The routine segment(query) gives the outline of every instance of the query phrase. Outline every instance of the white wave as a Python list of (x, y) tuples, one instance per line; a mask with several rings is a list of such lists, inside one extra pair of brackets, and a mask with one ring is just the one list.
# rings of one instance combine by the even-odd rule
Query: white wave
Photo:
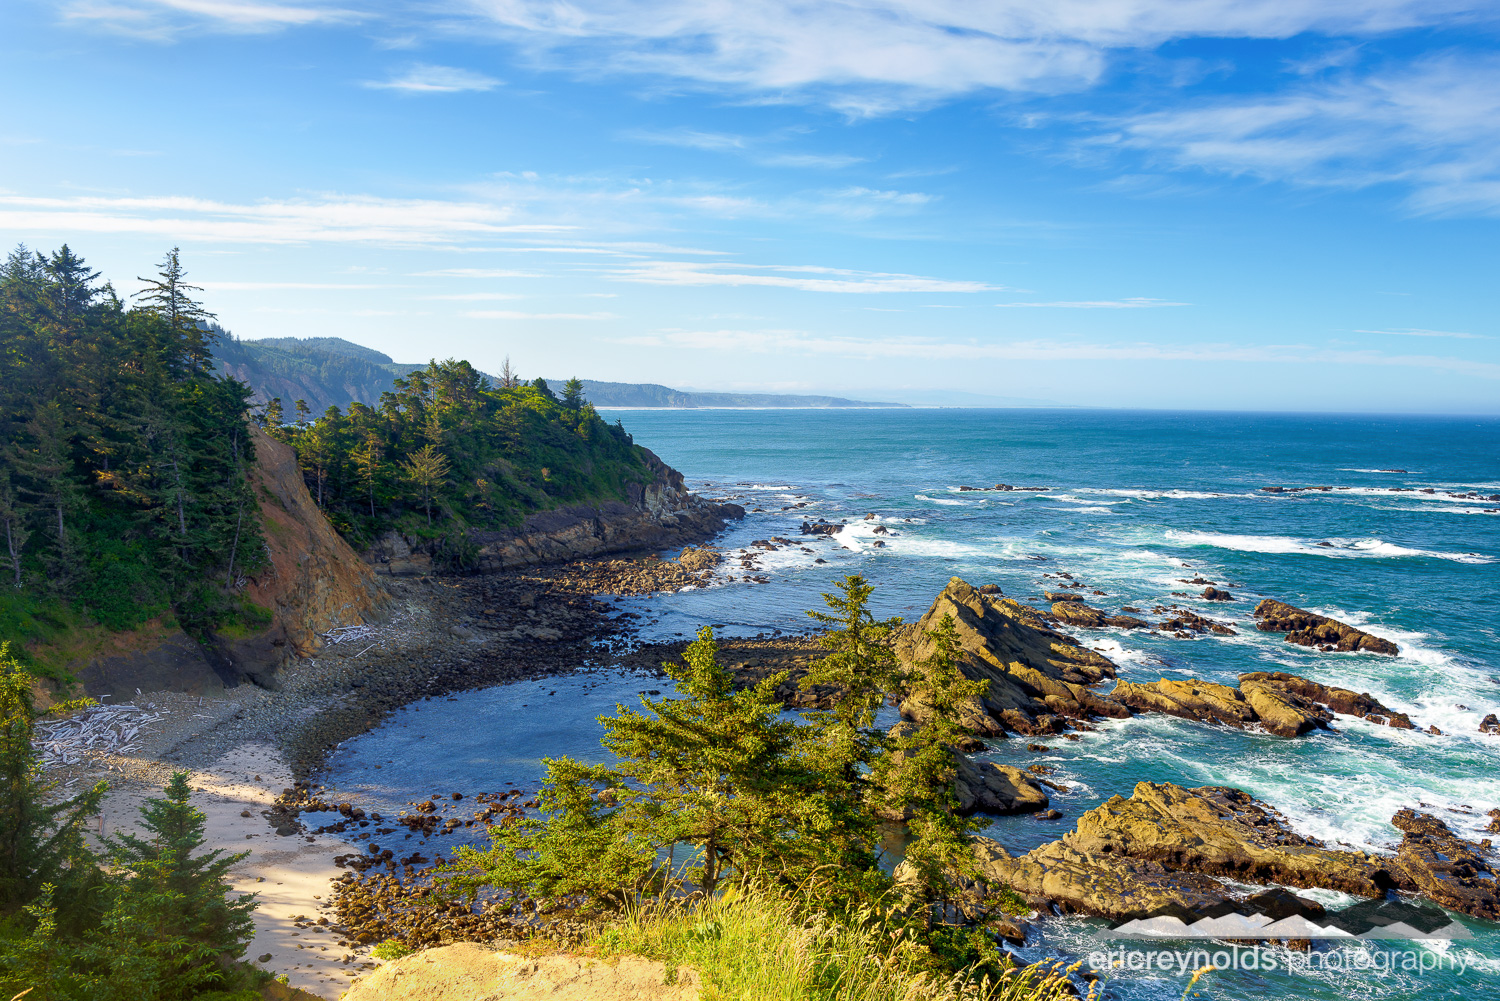
[(1260, 536), (1170, 529), (1165, 534), (1167, 539), (1182, 545), (1200, 545), (1246, 552), (1313, 555), (1334, 558), (1438, 558), (1466, 564), (1487, 564), (1495, 562), (1495, 558), (1476, 553), (1453, 553), (1403, 547), (1377, 538), (1363, 539), (1327, 539), (1328, 545), (1320, 545), (1304, 540), (1282, 536)]
[(1464, 515), (1495, 515), (1500, 514), (1500, 506), (1485, 508), (1465, 508), (1431, 504), (1414, 507), (1386, 507), (1382, 510), (1422, 513), (1444, 513)]
[(1175, 489), (1079, 488), (1078, 493), (1093, 493), (1137, 499), (1215, 499), (1254, 496), (1249, 493), (1232, 493)]
[(941, 505), (952, 506), (971, 506), (971, 502), (963, 500), (954, 499), (936, 498), (922, 494), (918, 494), (913, 497), (918, 500)]
[(1299, 491), (1295, 496), (1302, 497), (1335, 496), (1333, 495), (1380, 497), (1451, 503), (1472, 503), (1478, 499), (1473, 497), (1453, 496), (1449, 494), (1471, 492), (1462, 489), (1446, 490), (1442, 488), (1431, 488), (1433, 492), (1428, 493), (1426, 488), (1415, 488), (1397, 489), (1386, 487), (1336, 486), (1331, 491), (1311, 490)]
[[(1044, 494), (1041, 499), (1083, 504), (1120, 504), (1129, 503), (1129, 499), (1115, 500), (1101, 500), (1095, 497), (1087, 498), (1079, 497), (1069, 493)], [(1078, 490), (1078, 493), (1102, 493), (1103, 491)]]

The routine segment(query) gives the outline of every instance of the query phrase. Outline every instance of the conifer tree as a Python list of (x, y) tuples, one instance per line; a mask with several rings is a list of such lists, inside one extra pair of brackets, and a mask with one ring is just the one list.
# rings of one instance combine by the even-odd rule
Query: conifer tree
[(265, 405), (260, 418), (260, 423), (270, 437), (280, 440), (283, 436), (285, 420), (282, 402), (280, 397), (273, 397)]
[(108, 839), (111, 860), (122, 877), (113, 904), (102, 923), (97, 943), (109, 960), (111, 988), (118, 997), (149, 997), (165, 1001), (186, 1001), (210, 984), (222, 982), (225, 975), (220, 959), (239, 959), (253, 934), (252, 912), (257, 905), (253, 895), (242, 895), (232, 902), (224, 896), (232, 889), (225, 878), (230, 868), (249, 855), (247, 851), (228, 855), (218, 849), (196, 854), (204, 842), (205, 815), (191, 804), (186, 772), (176, 772), (166, 787), (165, 798), (153, 798), (140, 809), (148, 837), (126, 834)]
[(22, 554), (30, 534), (26, 527), (26, 521), (13, 486), (9, 469), (0, 469), (0, 525), (3, 525), (5, 540), (5, 553), (11, 573), (13, 587), (19, 589), (22, 585)]
[(92, 876), (94, 867), (83, 842), (84, 824), (98, 812), (107, 784), (102, 781), (78, 796), (60, 800), (56, 795), (57, 783), (43, 780), (35, 745), (37, 721), (45, 716), (79, 708), (81, 703), (62, 703), (45, 713), (37, 711), (32, 687), (34, 679), (11, 655), (8, 643), (0, 642), (0, 917), (11, 916), (36, 899), (45, 883), (58, 888), (72, 907)]
[(375, 485), (382, 468), (382, 450), (379, 438), (373, 434), (367, 434), (363, 442), (352, 455), (354, 466), (361, 482), (365, 485), (371, 519), (375, 519)]
[(82, 258), (75, 255), (65, 243), (59, 250), (43, 261), (41, 268), (48, 280), (45, 296), (53, 316), (61, 324), (68, 327), (76, 326), (99, 294), (94, 285), (100, 273), (88, 268)]
[(584, 403), (584, 386), (581, 380), (573, 376), (564, 383), (562, 401), (565, 406), (572, 410), (580, 410)]
[(434, 494), (446, 481), (451, 468), (449, 461), (434, 445), (428, 444), (407, 456), (399, 465), (407, 479), (421, 491), (421, 501), (427, 516), (428, 526), (432, 526), (431, 506)]
[(145, 307), (163, 317), (176, 337), (191, 372), (195, 375), (208, 367), (216, 332), (207, 322), (215, 317), (191, 296), (193, 292), (201, 292), (203, 288), (187, 283), (185, 268), (181, 265), (179, 248), (174, 247), (164, 258), (155, 279), (138, 278), (146, 287), (135, 296), (142, 301)]

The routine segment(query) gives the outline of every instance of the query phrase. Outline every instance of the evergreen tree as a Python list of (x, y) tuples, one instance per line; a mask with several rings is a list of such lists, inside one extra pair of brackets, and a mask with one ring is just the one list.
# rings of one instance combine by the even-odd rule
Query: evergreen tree
[(369, 504), (369, 513), (372, 520), (376, 518), (375, 501), (375, 484), (382, 470), (382, 450), (379, 437), (369, 432), (362, 443), (352, 456), (352, 460), (359, 479), (364, 484)]
[(269, 436), (279, 439), (284, 433), (285, 420), (281, 398), (276, 396), (267, 402), (260, 417), (260, 423)]
[(43, 714), (36, 709), (32, 685), (35, 681), (10, 654), (9, 643), (0, 642), (0, 918), (12, 915), (36, 900), (44, 884), (56, 887), (69, 907), (83, 907), (82, 894), (93, 878), (94, 867), (83, 840), (84, 824), (98, 812), (107, 784), (101, 781), (85, 793), (66, 799), (57, 798), (57, 783), (43, 780), (35, 744), (37, 721), (45, 716), (78, 708), (80, 703), (64, 703)]
[(42, 263), (41, 269), (47, 278), (45, 297), (53, 317), (64, 326), (72, 327), (80, 323), (85, 313), (94, 303), (99, 293), (93, 286), (100, 273), (87, 268), (82, 258), (75, 255), (65, 243), (60, 249)]
[(5, 554), (8, 560), (14, 588), (22, 588), (22, 554), (30, 534), (26, 527), (26, 520), (20, 506), (12, 483), (10, 469), (0, 469), (0, 523), (3, 527), (5, 538)]
[(567, 380), (564, 386), (562, 399), (563, 405), (572, 410), (580, 410), (585, 401), (584, 394), (584, 386), (581, 380), (574, 377)]
[(180, 251), (175, 246), (164, 258), (155, 279), (137, 278), (147, 286), (135, 296), (143, 301), (145, 308), (163, 317), (174, 335), (191, 372), (195, 375), (208, 367), (216, 334), (208, 322), (215, 317), (190, 295), (203, 289), (186, 282), (186, 272), (180, 261)]
[(96, 943), (108, 958), (111, 985), (117, 996), (183, 1001), (226, 978), (221, 959), (239, 959), (254, 932), (250, 914), (257, 905), (253, 895), (241, 895), (232, 903), (224, 896), (232, 889), (225, 878), (230, 868), (249, 855), (249, 851), (229, 855), (217, 849), (195, 855), (204, 842), (205, 815), (190, 804), (186, 772), (176, 772), (165, 789), (165, 798), (153, 799), (140, 809), (148, 837), (126, 834), (108, 839), (111, 860), (122, 878), (113, 904), (102, 924)]
[(538, 391), (542, 396), (549, 400), (555, 401), (556, 399), (545, 379), (538, 377), (532, 381), (532, 387)]
[[(850, 819), (830, 803), (838, 799), (844, 776), (827, 773), (805, 745), (813, 730), (784, 715), (775, 694), (785, 672), (736, 692), (729, 672), (719, 663), (712, 629), (704, 626), (678, 662), (663, 665), (678, 686), (681, 698), (641, 699), (645, 713), (619, 706), (616, 716), (599, 718), (607, 731), (602, 743), (620, 759), (616, 767), (588, 766), (565, 759), (549, 761), (542, 796), (546, 817), (492, 830), (489, 850), (460, 849), (446, 869), (449, 889), (471, 893), (484, 886), (503, 886), (544, 900), (580, 893), (599, 903), (629, 898), (666, 874), (654, 870), (653, 860), (663, 853), (687, 880), (709, 893), (726, 881), (765, 880), (819, 894), (831, 904), (889, 885), (876, 865), (868, 825)], [(860, 853), (849, 853), (849, 843), (867, 838)]]
[(0, 935), (0, 988), (6, 992), (21, 990), (11, 1001), (18, 1001), (23, 997), (30, 1001), (93, 1001), (93, 983), (76, 969), (82, 964), (82, 950), (60, 932), (54, 900), (55, 887), (48, 882), (39, 887), (34, 900), (23, 909), (30, 928), (25, 934)]
[(421, 491), (421, 502), (426, 513), (428, 526), (432, 526), (431, 505), (435, 491), (445, 483), (451, 468), (449, 461), (434, 445), (428, 444), (407, 456), (399, 465), (407, 479)]

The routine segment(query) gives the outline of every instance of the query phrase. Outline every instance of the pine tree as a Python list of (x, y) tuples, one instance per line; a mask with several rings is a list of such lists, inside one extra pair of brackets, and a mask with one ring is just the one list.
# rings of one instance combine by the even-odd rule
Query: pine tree
[(137, 278), (147, 286), (134, 297), (142, 300), (145, 307), (163, 317), (178, 340), (182, 354), (187, 360), (190, 371), (196, 374), (208, 367), (216, 332), (207, 322), (215, 318), (190, 293), (201, 292), (203, 288), (186, 283), (186, 272), (181, 263), (179, 248), (174, 247), (163, 259), (156, 279)]
[(23, 997), (30, 1001), (93, 1001), (96, 984), (76, 971), (81, 959), (81, 949), (59, 932), (57, 910), (54, 901), (55, 887), (49, 882), (39, 887), (35, 900), (23, 909), (31, 930), (23, 935), (0, 935), (0, 988), (7, 994), (15, 990), (21, 990), (11, 1001), (18, 1001)]
[(369, 506), (370, 519), (375, 519), (375, 485), (382, 468), (382, 450), (379, 438), (373, 434), (367, 434), (363, 442), (351, 457), (361, 482), (365, 485)]
[(434, 493), (446, 482), (451, 466), (446, 457), (431, 443), (409, 455), (399, 464), (406, 478), (421, 490), (422, 503), (427, 516), (428, 526), (432, 526), (431, 505)]
[(259, 422), (266, 431), (268, 435), (279, 440), (284, 433), (285, 420), (282, 402), (279, 396), (269, 400), (264, 407)]
[(584, 386), (581, 380), (574, 377), (565, 382), (563, 390), (562, 403), (571, 410), (580, 410), (585, 401), (584, 394)]
[(42, 270), (49, 280), (45, 295), (53, 317), (64, 326), (73, 327), (79, 324), (84, 314), (94, 303), (99, 293), (93, 286), (100, 273), (87, 268), (82, 258), (75, 255), (66, 244), (42, 262)]
[(205, 815), (191, 805), (186, 772), (176, 772), (166, 787), (165, 798), (154, 798), (140, 809), (148, 837), (126, 834), (108, 839), (111, 859), (121, 877), (115, 901), (104, 920), (97, 941), (109, 954), (112, 986), (121, 997), (146, 987), (138, 996), (167, 1001), (185, 1001), (210, 984), (222, 982), (225, 976), (220, 960), (240, 958), (254, 932), (251, 913), (257, 905), (253, 895), (241, 895), (232, 903), (224, 896), (232, 889), (225, 878), (230, 868), (249, 855), (249, 851), (232, 854), (214, 850), (195, 855), (204, 843)]
[(37, 721), (45, 716), (79, 708), (79, 703), (63, 703), (44, 713), (37, 711), (32, 687), (34, 680), (11, 655), (8, 643), (0, 642), (0, 917), (10, 916), (36, 900), (44, 884), (55, 885), (72, 907), (89, 881), (94, 867), (83, 842), (85, 821), (97, 814), (108, 784), (101, 781), (85, 793), (66, 799), (56, 798), (57, 783), (43, 780), (35, 745)]

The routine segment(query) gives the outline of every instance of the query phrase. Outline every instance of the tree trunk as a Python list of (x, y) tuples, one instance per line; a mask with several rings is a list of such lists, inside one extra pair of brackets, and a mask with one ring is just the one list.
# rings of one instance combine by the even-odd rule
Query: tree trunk
[(182, 484), (178, 461), (174, 454), (172, 462), (176, 487), (177, 510), (179, 517), (180, 536), (186, 537), (185, 515)]
[(19, 589), (21, 585), (21, 566), (12, 531), (12, 518), (7, 518), (5, 522), (7, 542), (7, 546), (14, 576), (14, 586)]
[(231, 588), (234, 580), (234, 567), (238, 542), (241, 531), (244, 503), (241, 497), (237, 511), (237, 523), (230, 554), (228, 572), (226, 579), (226, 589)]

